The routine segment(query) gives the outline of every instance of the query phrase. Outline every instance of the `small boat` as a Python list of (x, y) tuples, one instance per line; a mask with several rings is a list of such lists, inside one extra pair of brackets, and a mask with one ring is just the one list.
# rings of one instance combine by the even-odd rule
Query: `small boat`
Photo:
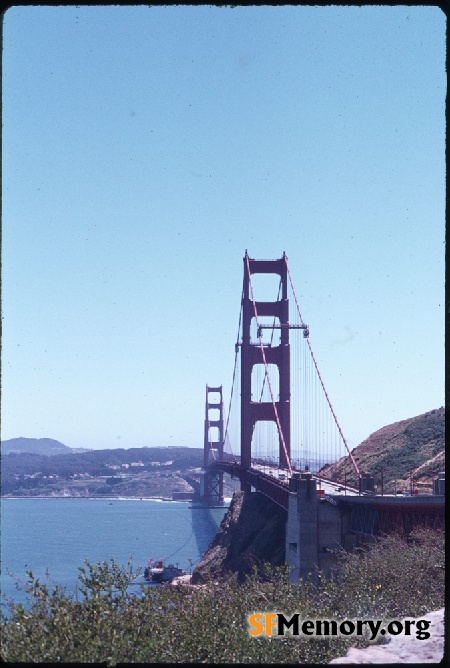
[(161, 583), (162, 582), (170, 582), (176, 577), (183, 575), (187, 575), (185, 571), (172, 564), (166, 566), (163, 559), (154, 560), (150, 559), (144, 570), (144, 577), (146, 581)]

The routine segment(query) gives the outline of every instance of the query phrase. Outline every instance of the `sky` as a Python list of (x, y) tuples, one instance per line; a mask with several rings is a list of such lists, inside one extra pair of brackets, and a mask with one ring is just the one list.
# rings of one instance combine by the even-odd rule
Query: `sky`
[(444, 405), (444, 314), (446, 17), (437, 6), (116, 6), (15, 6), (3, 15), (2, 258), (2, 389), (1, 438), (53, 438), (73, 448), (165, 446), (202, 447), (206, 384), (223, 386), (225, 407), (230, 393), (242, 287), (244, 252), (257, 259), (278, 259), (285, 252), (323, 380), (349, 445), (354, 447), (380, 427)]

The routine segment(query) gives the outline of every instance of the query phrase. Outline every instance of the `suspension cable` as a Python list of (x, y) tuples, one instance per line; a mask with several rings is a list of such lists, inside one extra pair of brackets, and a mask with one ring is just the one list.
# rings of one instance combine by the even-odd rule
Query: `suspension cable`
[(227, 436), (230, 447), (231, 454), (235, 457), (232, 447), (228, 431), (230, 417), (231, 411), (231, 406), (235, 384), (236, 373), (238, 357), (239, 349), (239, 342), (241, 327), (242, 316), (243, 308), (243, 303), (244, 293), (242, 290), (241, 303), (241, 307), (239, 317), (237, 340), (235, 347), (235, 356), (231, 390), (228, 410), (227, 417), (226, 425), (224, 437), (224, 443), (225, 443)]
[[(350, 450), (332, 405), (319, 370), (316, 359), (313, 352), (310, 341), (309, 335), (306, 340), (316, 371), (333, 417), (347, 451), (358, 476), (361, 477), (361, 475), (357, 464)], [(300, 310), (288, 263), (286, 255), (285, 260), (288, 274), (296, 305), (301, 324), (304, 325), (304, 322)]]
[(262, 355), (265, 368), (265, 372), (270, 393), (274, 410), (277, 425), (280, 438), (288, 467), (289, 475), (292, 475), (292, 470), (282, 430), (274, 397), (267, 364), (264, 348), (262, 341), (262, 332), (259, 327), (258, 317), (251, 278), (251, 275), (248, 255), (246, 255), (246, 262), (250, 288), (256, 323), (258, 330), (259, 345), (260, 345)]

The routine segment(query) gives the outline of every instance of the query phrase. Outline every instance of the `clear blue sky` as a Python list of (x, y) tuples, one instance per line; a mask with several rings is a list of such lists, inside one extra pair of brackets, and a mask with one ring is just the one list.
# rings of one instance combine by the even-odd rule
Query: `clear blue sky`
[(227, 405), (233, 367), (245, 248), (253, 258), (276, 259), (285, 251), (320, 368), (345, 435), (353, 447), (381, 426), (437, 408), (444, 404), (445, 14), (433, 6), (274, 7), (16, 6), (5, 12), (3, 26), (2, 437), (51, 437), (73, 447), (202, 446), (205, 385), (223, 384)]

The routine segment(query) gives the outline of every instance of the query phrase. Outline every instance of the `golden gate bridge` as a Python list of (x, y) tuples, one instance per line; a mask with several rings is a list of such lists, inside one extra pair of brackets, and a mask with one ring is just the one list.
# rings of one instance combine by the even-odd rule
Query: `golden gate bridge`
[[(307, 470), (317, 474), (325, 464), (332, 464), (345, 455), (349, 457), (359, 478), (360, 472), (347, 443), (328, 394), (312, 348), (309, 328), (303, 318), (286, 255), (277, 260), (254, 260), (246, 252), (244, 259), (244, 274), (231, 389), (226, 422), (224, 422), (222, 387), (207, 387), (205, 426), (205, 468), (217, 469), (217, 479), (212, 478), (207, 494), (219, 501), (222, 487), (218, 469), (240, 475), (242, 489), (249, 491), (255, 474), (279, 478), (276, 487), (290, 478), (295, 470)], [(255, 473), (249, 476), (251, 468)]]
[[(240, 480), (241, 490), (261, 492), (287, 511), (287, 553), (299, 572), (306, 572), (310, 567), (297, 549), (298, 545), (314, 544), (313, 534), (316, 530), (325, 542), (320, 549), (327, 551), (332, 544), (351, 544), (355, 535), (369, 535), (398, 528), (408, 531), (418, 523), (443, 527), (444, 513), (443, 485), (434, 496), (401, 498), (374, 495), (374, 479), (366, 472), (361, 472), (345, 438), (328, 393), (312, 347), (309, 328), (302, 315), (286, 254), (275, 260), (251, 259), (245, 251), (243, 281), (233, 374), (227, 414), (225, 419), (222, 386), (206, 386), (204, 445), (204, 470), (200, 486), (200, 496), (205, 505), (223, 505), (223, 474), (227, 473)], [(344, 456), (351, 462), (357, 484), (354, 488), (338, 478), (334, 464)], [(320, 563), (319, 546), (318, 551), (314, 563)]]

